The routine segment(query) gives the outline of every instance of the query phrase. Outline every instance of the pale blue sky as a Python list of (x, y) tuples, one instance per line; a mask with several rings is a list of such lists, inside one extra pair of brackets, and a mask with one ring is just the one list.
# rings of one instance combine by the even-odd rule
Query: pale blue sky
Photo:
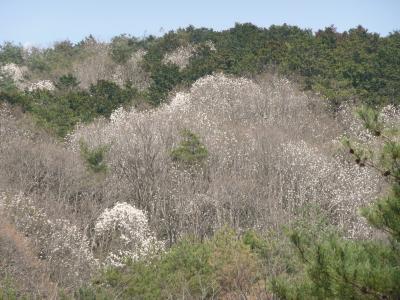
[(54, 41), (67, 39), (76, 42), (90, 34), (102, 40), (106, 40), (115, 35), (126, 33), (138, 36), (153, 34), (158, 35), (163, 32), (180, 27), (185, 27), (191, 24), (197, 27), (206, 27), (218, 30), (225, 29), (233, 26), (235, 22), (250, 22), (259, 26), (268, 27), (273, 24), (279, 25), (285, 23), (315, 30), (334, 24), (340, 31), (347, 30), (360, 24), (371, 31), (385, 35), (392, 31), (400, 28), (400, 0), (350, 0), (324, 1), (318, 0), (298, 1), (280, 0), (266, 1), (204, 0), (190, 1), (179, 0), (163, 1), (145, 0), (139, 1), (115, 0), (0, 0), (0, 41), (13, 41), (18, 43), (48, 46)]

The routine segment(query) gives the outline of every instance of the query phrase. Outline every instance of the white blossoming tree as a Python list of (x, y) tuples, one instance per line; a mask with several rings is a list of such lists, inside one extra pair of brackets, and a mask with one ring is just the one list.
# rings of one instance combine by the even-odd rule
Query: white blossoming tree
[(135, 260), (150, 253), (152, 251), (161, 249), (162, 244), (158, 242), (149, 227), (147, 218), (144, 212), (126, 203), (117, 203), (110, 209), (105, 209), (98, 218), (95, 224), (94, 231), (93, 247), (98, 256), (105, 264), (117, 266), (123, 265), (125, 259), (131, 259)]

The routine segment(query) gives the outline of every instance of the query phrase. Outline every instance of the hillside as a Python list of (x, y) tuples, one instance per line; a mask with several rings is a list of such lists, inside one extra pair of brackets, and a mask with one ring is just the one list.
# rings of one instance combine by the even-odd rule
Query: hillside
[[(397, 298), (398, 294), (398, 242), (395, 230), (382, 233), (379, 229), (396, 227), (398, 223), (379, 225), (379, 217), (361, 216), (359, 211), (389, 193), (398, 178), (398, 139), (400, 88), (400, 36), (397, 31), (383, 38), (360, 27), (341, 33), (330, 27), (315, 33), (288, 25), (259, 28), (250, 24), (238, 24), (233, 28), (220, 32), (190, 27), (156, 37), (137, 38), (125, 35), (117, 36), (109, 43), (99, 42), (90, 36), (79, 43), (59, 42), (49, 49), (26, 49), (10, 43), (2, 44), (0, 51), (0, 255), (0, 299), (28, 298), (97, 299), (271, 299), (275, 297), (296, 299), (323, 298), (340, 299), (352, 295), (354, 299)], [(358, 243), (384, 246), (385, 261), (377, 263), (373, 255)], [(329, 248), (344, 252), (334, 263), (344, 264), (330, 272)], [(321, 257), (327, 256), (309, 267), (301, 249), (314, 257), (314, 241)], [(377, 152), (384, 146), (388, 157), (382, 156), (383, 169), (376, 167), (379, 160), (361, 146)], [(334, 277), (332, 286), (321, 288), (319, 279), (328, 283)], [(377, 270), (374, 278), (365, 264)], [(353, 283), (352, 279), (363, 288), (349, 288)], [(361, 118), (355, 113), (362, 103)], [(301, 233), (297, 241), (292, 231)], [(367, 276), (377, 279), (371, 283)]]

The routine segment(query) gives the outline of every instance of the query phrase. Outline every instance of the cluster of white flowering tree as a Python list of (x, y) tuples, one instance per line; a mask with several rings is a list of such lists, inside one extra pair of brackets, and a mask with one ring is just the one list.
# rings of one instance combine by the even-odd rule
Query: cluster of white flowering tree
[[(165, 53), (164, 57), (163, 57), (162, 61), (164, 64), (168, 64), (168, 63), (177, 65), (181, 71), (182, 70), (186, 68), (185, 67), (189, 65), (190, 61), (190, 59), (194, 57), (198, 52), (198, 44), (197, 46), (190, 44), (186, 44), (188, 45), (182, 45), (172, 51)], [(210, 49), (210, 51), (217, 51), (213, 42), (209, 40), (204, 43), (204, 45)]]
[(101, 260), (104, 264), (116, 266), (122, 266), (127, 259), (136, 260), (158, 251), (162, 248), (162, 244), (158, 242), (148, 225), (148, 220), (146, 214), (142, 211), (126, 203), (117, 203), (110, 209), (105, 209), (96, 221), (94, 228), (93, 247), (98, 256), (104, 256)]
[(32, 91), (40, 89), (45, 90), (53, 90), (55, 89), (54, 85), (52, 81), (48, 79), (31, 82), (26, 79), (28, 71), (28, 68), (25, 66), (19, 66), (15, 64), (11, 63), (3, 66), (0, 69), (0, 79), (5, 76), (9, 76), (12, 80), (14, 82), (15, 86), (22, 90), (26, 89), (27, 90)]
[(41, 207), (30, 197), (25, 196), (21, 193), (15, 195), (11, 195), (6, 193), (0, 193), (0, 217), (4, 218), (12, 222), (17, 229), (30, 239), (34, 247), (31, 250), (39, 259), (47, 262), (47, 271), (50, 276), (62, 285), (77, 285), (82, 284), (89, 279), (97, 267), (97, 263), (90, 250), (90, 241), (82, 230), (66, 218), (55, 218), (47, 213), (45, 208)]
[(178, 65), (181, 70), (185, 68), (189, 63), (191, 57), (195, 54), (195, 50), (197, 49), (191, 45), (186, 45), (188, 46), (183, 46), (179, 47), (173, 51), (171, 52), (166, 53), (162, 61), (164, 64), (171, 63), (177, 65)]

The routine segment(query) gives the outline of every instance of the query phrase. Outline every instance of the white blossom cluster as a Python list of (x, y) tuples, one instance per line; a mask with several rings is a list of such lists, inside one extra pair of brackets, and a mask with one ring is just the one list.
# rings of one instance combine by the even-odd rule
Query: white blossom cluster
[(142, 65), (143, 58), (147, 52), (141, 49), (134, 52), (127, 62), (121, 65), (120, 64), (115, 66), (114, 71), (111, 77), (111, 80), (120, 86), (123, 86), (127, 80), (132, 82), (133, 86), (137, 87), (139, 90), (143, 90), (148, 87), (150, 82), (148, 74), (143, 70)]
[(10, 219), (19, 231), (23, 233), (33, 241), (39, 253), (37, 254), (39, 258), (48, 261), (53, 268), (51, 271), (59, 277), (68, 281), (72, 279), (82, 280), (82, 282), (90, 276), (98, 264), (91, 252), (90, 247), (90, 242), (86, 235), (75, 225), (68, 220), (60, 218), (56, 219), (50, 218), (45, 209), (37, 207), (33, 199), (20, 193), (15, 195), (8, 195), (2, 192), (0, 195), (0, 214)]
[(42, 80), (32, 83), (30, 83), (27, 88), (29, 90), (27, 91), (42, 90), (47, 90), (51, 91), (55, 89), (55, 87), (52, 81), (48, 80)]
[[(164, 105), (153, 111), (140, 113), (133, 110), (127, 112), (122, 109), (117, 110), (110, 116), (111, 122), (107, 124), (101, 121), (87, 126), (81, 126), (71, 135), (67, 139), (75, 150), (81, 138), (94, 146), (102, 144), (112, 144), (112, 148), (121, 153), (127, 153), (128, 149), (142, 144), (138, 131), (145, 127), (152, 132), (153, 143), (158, 143), (162, 148), (165, 141), (163, 136), (167, 132), (174, 135), (176, 142), (181, 128), (187, 127), (200, 134), (211, 153), (221, 152), (220, 158), (225, 160), (232, 156), (231, 152), (238, 148), (232, 145), (242, 141), (231, 134), (232, 123), (238, 122), (242, 125), (250, 126), (253, 116), (258, 114), (257, 103), (263, 100), (260, 88), (255, 83), (243, 78), (232, 78), (219, 74), (204, 77), (194, 83), (189, 93), (178, 93), (169, 104)], [(245, 96), (247, 100), (244, 110), (242, 100)], [(144, 152), (136, 150), (136, 155), (140, 156)]]
[(295, 143), (290, 141), (282, 146), (282, 151), (281, 155), (286, 158), (291, 167), (287, 169), (291, 173), (289, 176), (297, 181), (286, 181), (285, 187), (288, 192), (287, 203), (292, 203), (296, 206), (304, 204), (304, 201), (312, 201), (319, 204), (331, 215), (334, 222), (347, 232), (348, 237), (353, 237), (368, 236), (372, 229), (368, 226), (366, 221), (358, 214), (358, 210), (362, 207), (366, 206), (378, 196), (379, 187), (384, 184), (380, 175), (367, 168), (361, 168), (355, 164), (349, 163), (329, 157), (321, 153), (318, 149), (310, 147), (303, 141)]
[(24, 77), (27, 72), (27, 67), (23, 66), (21, 67), (13, 63), (10, 63), (0, 67), (0, 73), (2, 73), (6, 75), (11, 77), (17, 87), (23, 89), (25, 86), (24, 81)]
[(27, 75), (28, 70), (26, 66), (21, 67), (15, 64), (11, 63), (3, 66), (0, 68), (1, 73), (5, 74), (11, 77), (15, 84), (19, 89), (31, 91), (42, 89), (43, 90), (54, 90), (55, 87), (52, 81), (48, 80), (40, 80), (36, 82), (28, 82), (25, 78), (26, 73)]
[(106, 256), (104, 260), (105, 264), (116, 266), (122, 266), (126, 257), (135, 260), (148, 254), (153, 250), (157, 250), (161, 248), (162, 244), (156, 240), (148, 225), (147, 217), (144, 212), (126, 203), (117, 203), (110, 209), (105, 209), (101, 215), (97, 219), (94, 229), (94, 242), (95, 246), (102, 249), (102, 251), (107, 250)]
[(393, 105), (385, 105), (380, 112), (380, 117), (382, 122), (384, 122), (385, 126), (393, 127), (397, 127), (398, 128), (400, 124), (400, 108)]
[(18, 82), (23, 80), (24, 79), (24, 75), (26, 71), (27, 70), (23, 67), (20, 67), (17, 65), (13, 63), (9, 63), (11, 64), (7, 64), (1, 67), (1, 71), (12, 77), (14, 81)]
[[(94, 234), (89, 238), (85, 231), (78, 227), (69, 220), (62, 218), (51, 218), (45, 208), (39, 207), (33, 199), (20, 193), (14, 195), (0, 191), (0, 218), (6, 218), (14, 224), (17, 229), (32, 241), (38, 251), (37, 256), (41, 259), (47, 261), (51, 272), (64, 283), (78, 285), (88, 279), (98, 267), (104, 265), (123, 266), (127, 258), (138, 259), (159, 251), (163, 249), (163, 243), (157, 240), (149, 227), (146, 215), (141, 211), (126, 203), (117, 203), (113, 208), (104, 210), (97, 219), (94, 226)], [(70, 280), (78, 280), (79, 282), (70, 282)]]
[(209, 40), (205, 42), (205, 44), (211, 51), (215, 51), (217, 50), (213, 41)]
[(374, 139), (373, 135), (366, 129), (363, 123), (356, 115), (354, 108), (347, 104), (342, 104), (337, 115), (338, 121), (342, 123), (344, 128), (344, 135), (346, 135), (355, 138), (365, 144), (370, 144)]
[(181, 46), (174, 50), (174, 51), (166, 53), (162, 61), (164, 64), (171, 63), (177, 65), (180, 69), (184, 69), (189, 63), (190, 58), (194, 55), (196, 50), (194, 46), (190, 45), (186, 45), (188, 46)]

